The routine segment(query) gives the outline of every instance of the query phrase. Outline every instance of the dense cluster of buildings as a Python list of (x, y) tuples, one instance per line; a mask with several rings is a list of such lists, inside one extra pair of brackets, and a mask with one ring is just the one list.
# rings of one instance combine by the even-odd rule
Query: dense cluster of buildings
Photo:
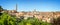
[(60, 12), (42, 12), (36, 11), (34, 8), (34, 11), (24, 12), (25, 11), (19, 12), (17, 12), (17, 4), (16, 6), (16, 10), (8, 10), (7, 12), (11, 15), (15, 15), (17, 18), (24, 17), (24, 19), (27, 19), (29, 17), (34, 17), (45, 22), (45, 21), (48, 22), (52, 22), (53, 21), (53, 17), (54, 18), (60, 17)]

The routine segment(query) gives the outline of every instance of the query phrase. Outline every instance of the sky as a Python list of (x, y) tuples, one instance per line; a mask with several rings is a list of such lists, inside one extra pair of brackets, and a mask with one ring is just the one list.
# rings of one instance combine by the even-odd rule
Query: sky
[(1, 5), (3, 9), (11, 10), (15, 10), (16, 6), (17, 3), (18, 9), (17, 11), (33, 11), (35, 9), (38, 11), (60, 11), (60, 0), (0, 0), (0, 5)]

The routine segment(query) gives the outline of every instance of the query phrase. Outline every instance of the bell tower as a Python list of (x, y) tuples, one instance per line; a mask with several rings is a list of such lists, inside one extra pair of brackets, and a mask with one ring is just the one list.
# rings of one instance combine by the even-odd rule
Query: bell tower
[(16, 5), (16, 12), (17, 10), (17, 3)]

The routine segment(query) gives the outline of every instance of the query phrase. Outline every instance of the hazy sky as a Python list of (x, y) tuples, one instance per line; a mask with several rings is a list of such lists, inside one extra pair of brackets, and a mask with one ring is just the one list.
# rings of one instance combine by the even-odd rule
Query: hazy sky
[(10, 10), (14, 10), (17, 2), (18, 7), (18, 11), (33, 11), (35, 9), (38, 11), (60, 11), (60, 1), (58, 0), (0, 0), (0, 5), (5, 9)]

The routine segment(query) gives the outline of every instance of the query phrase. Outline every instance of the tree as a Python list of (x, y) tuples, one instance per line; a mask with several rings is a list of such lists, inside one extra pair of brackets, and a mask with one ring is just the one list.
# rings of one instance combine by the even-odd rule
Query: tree
[(0, 13), (3, 9), (2, 6), (0, 6)]
[(11, 17), (9, 14), (5, 13), (3, 13), (0, 17), (0, 25), (16, 25), (16, 21), (15, 23), (16, 19), (16, 18)]

